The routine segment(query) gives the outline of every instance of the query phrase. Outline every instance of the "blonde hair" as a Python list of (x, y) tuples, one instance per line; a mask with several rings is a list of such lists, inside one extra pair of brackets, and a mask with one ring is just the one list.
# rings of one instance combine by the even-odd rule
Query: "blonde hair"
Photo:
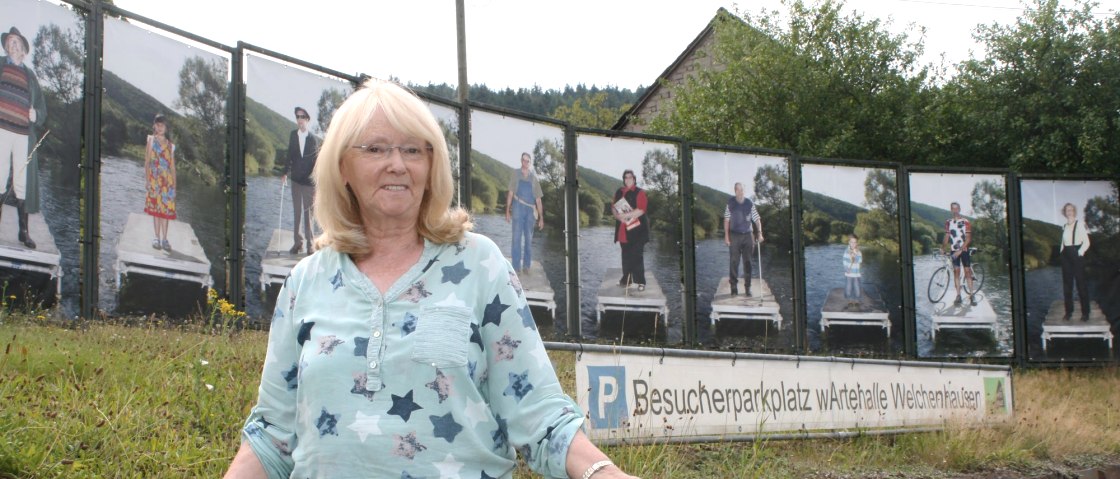
[(428, 184), (421, 201), (417, 227), (419, 234), (433, 243), (442, 244), (458, 242), (472, 227), (469, 214), (461, 208), (450, 206), (455, 190), (446, 140), (438, 123), (427, 106), (414, 94), (396, 83), (372, 79), (367, 81), (338, 108), (331, 119), (312, 174), (316, 188), (313, 206), (315, 218), (324, 231), (315, 241), (317, 249), (329, 246), (342, 253), (362, 255), (369, 252), (369, 245), (365, 236), (359, 202), (346, 184), (341, 171), (343, 153), (360, 141), (360, 137), (378, 109), (384, 112), (391, 126), (404, 134), (424, 140), (432, 149)]

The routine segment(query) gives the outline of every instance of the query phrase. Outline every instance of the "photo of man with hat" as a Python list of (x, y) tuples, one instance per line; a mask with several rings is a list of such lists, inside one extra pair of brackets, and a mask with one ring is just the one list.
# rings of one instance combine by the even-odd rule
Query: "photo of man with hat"
[[(294, 255), (300, 252), (301, 246), (305, 246), (305, 252), (310, 253), (313, 236), (311, 227), (312, 215), (311, 209), (315, 191), (311, 176), (316, 161), (318, 150), (317, 138), (308, 131), (310, 116), (304, 108), (296, 106), (294, 112), (298, 128), (292, 131), (290, 135), (287, 159), (284, 169), (285, 178), (290, 176), (294, 216), (293, 229), (294, 243), (289, 252)], [(303, 224), (303, 238), (300, 234), (301, 220)]]
[(0, 58), (0, 190), (4, 191), (2, 203), (14, 203), (18, 212), (19, 233), (18, 240), (26, 247), (34, 250), (36, 246), (28, 230), (28, 207), (26, 203), (29, 184), (37, 185), (37, 176), (28, 180), (33, 175), (37, 175), (37, 164), (29, 157), (38, 139), (38, 131), (46, 121), (46, 102), (35, 74), (24, 62), (30, 50), (29, 42), (14, 26), (0, 36), (0, 41), (6, 54)]

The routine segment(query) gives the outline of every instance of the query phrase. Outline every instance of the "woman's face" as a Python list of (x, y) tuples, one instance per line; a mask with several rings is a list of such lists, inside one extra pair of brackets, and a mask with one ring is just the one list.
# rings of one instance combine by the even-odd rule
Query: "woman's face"
[(164, 136), (166, 132), (166, 125), (161, 122), (154, 122), (153, 125), (153, 130), (156, 135), (160, 136)]
[[(379, 108), (357, 140), (358, 145), (377, 145), (393, 147), (385, 158), (374, 158), (370, 152), (357, 148), (346, 148), (343, 154), (341, 169), (343, 179), (350, 187), (357, 199), (363, 218), (398, 220), (415, 223), (419, 215), (421, 202), (427, 188), (430, 169), (431, 154), (427, 144), (424, 140), (406, 135), (392, 127), (383, 111)], [(424, 152), (419, 158), (406, 159), (397, 147), (418, 148)]]
[(635, 184), (635, 177), (631, 174), (628, 174), (624, 175), (624, 185), (627, 187), (633, 187)]
[(1070, 206), (1067, 206), (1063, 208), (1063, 212), (1064, 216), (1068, 219), (1075, 219), (1076, 217), (1076, 211), (1074, 207)]
[(858, 246), (858, 240), (855, 238), (850, 237), (848, 242), (851, 249), (856, 249)]

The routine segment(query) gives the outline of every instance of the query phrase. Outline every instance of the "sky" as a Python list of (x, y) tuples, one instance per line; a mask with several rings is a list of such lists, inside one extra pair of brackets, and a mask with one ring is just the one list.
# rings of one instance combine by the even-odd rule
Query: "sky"
[[(724, 0), (569, 0), (549, 3), (512, 0), (465, 0), (468, 82), (498, 88), (540, 86), (547, 89), (579, 84), (633, 88), (650, 85), (706, 26), (720, 7), (747, 12), (781, 8), (780, 0), (748, 0), (735, 3)], [(414, 2), (358, 2), (323, 0), (317, 2), (197, 0), (186, 2), (141, 0), (116, 0), (117, 6), (232, 47), (239, 40), (342, 72), (364, 73), (381, 78), (392, 76), (411, 83), (457, 83), (456, 13), (454, 0), (429, 0)], [(942, 52), (950, 64), (967, 59), (971, 50), (980, 50), (971, 37), (976, 24), (1011, 23), (1023, 12), (1019, 0), (847, 0), (847, 8), (861, 12), (866, 17), (891, 21), (890, 31), (901, 32), (912, 22), (926, 29), (924, 62), (939, 62)], [(1102, 0), (1094, 11), (1104, 13), (1120, 9), (1120, 0)]]
[(304, 108), (310, 115), (309, 129), (320, 137), (324, 134), (317, 130), (318, 120), (318, 101), (323, 91), (327, 89), (342, 90), (347, 96), (351, 90), (349, 82), (306, 70), (294, 65), (275, 61), (267, 57), (250, 54), (245, 64), (246, 76), (246, 96), (264, 105), (292, 122), (292, 128), (295, 128), (294, 108), (298, 106)]
[(1022, 213), (1025, 218), (1033, 219), (1057, 225), (1063, 225), (1066, 221), (1059, 211), (1065, 203), (1073, 203), (1077, 208), (1079, 217), (1083, 219), (1084, 207), (1089, 198), (1098, 196), (1109, 197), (1112, 193), (1112, 185), (1107, 181), (1068, 181), (1040, 180), (1022, 180), (1020, 188), (1022, 199)]
[[(174, 103), (178, 98), (179, 72), (186, 60), (191, 57), (198, 56), (207, 60), (218, 59), (226, 65), (228, 73), (229, 55), (218, 55), (214, 50), (191, 42), (182, 42), (114, 18), (107, 18), (104, 23), (105, 29), (103, 64), (104, 69), (117, 75), (129, 83), (150, 95), (169, 108), (175, 108)], [(184, 113), (180, 108), (179, 113)]]
[(928, 205), (948, 210), (952, 202), (958, 202), (961, 206), (961, 215), (970, 217), (975, 216), (971, 203), (971, 193), (976, 184), (986, 180), (995, 181), (1006, 188), (1004, 175), (955, 173), (911, 173), (909, 178), (910, 202)]
[(666, 143), (630, 138), (613, 138), (595, 135), (579, 134), (576, 140), (578, 154), (576, 163), (580, 166), (618, 179), (618, 185), (622, 187), (622, 175), (625, 170), (629, 169), (634, 171), (638, 186), (647, 189), (651, 186), (642, 175), (642, 162), (647, 152), (654, 150), (666, 150), (675, 156), (678, 152), (678, 145), (674, 143)]
[(831, 165), (803, 164), (801, 172), (803, 190), (821, 194), (832, 198), (841, 200), (865, 209), (865, 182), (867, 175), (871, 168)]
[(787, 159), (783, 157), (770, 156), (742, 153), (693, 149), (692, 153), (693, 159), (693, 182), (731, 195), (734, 194), (734, 184), (738, 182), (744, 184), (745, 196), (754, 200), (756, 196), (754, 190), (754, 177), (758, 169), (765, 165), (779, 166), (786, 163)]
[(484, 111), (471, 109), (471, 145), (473, 149), (487, 155), (512, 168), (520, 168), (521, 153), (527, 152), (531, 154), (536, 142), (541, 139), (552, 139), (563, 145), (565, 132), (559, 127), (546, 123), (534, 122)]

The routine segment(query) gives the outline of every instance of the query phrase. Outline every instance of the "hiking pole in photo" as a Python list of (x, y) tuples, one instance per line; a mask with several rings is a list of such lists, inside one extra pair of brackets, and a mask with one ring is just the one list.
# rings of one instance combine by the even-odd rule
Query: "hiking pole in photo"
[[(13, 171), (12, 175), (13, 183), (14, 184), (14, 177), (19, 174), (23, 173), (26, 168), (32, 160), (35, 154), (42, 144), (47, 136), (50, 132), (50, 130), (46, 130), (28, 154), (26, 158), (17, 170), (13, 164)], [(14, 194), (14, 185), (12, 189), (8, 189), (3, 195), (0, 195), (0, 208), (8, 199), (9, 195)]]
[[(282, 219), (284, 200), (284, 193), (286, 182), (286, 175), (282, 176), (282, 177), (279, 201), (280, 208), (278, 216), (278, 225), (277, 230), (282, 231)], [(294, 234), (294, 229), (293, 231), (293, 236)], [(293, 242), (294, 240), (294, 235), (293, 237)]]

